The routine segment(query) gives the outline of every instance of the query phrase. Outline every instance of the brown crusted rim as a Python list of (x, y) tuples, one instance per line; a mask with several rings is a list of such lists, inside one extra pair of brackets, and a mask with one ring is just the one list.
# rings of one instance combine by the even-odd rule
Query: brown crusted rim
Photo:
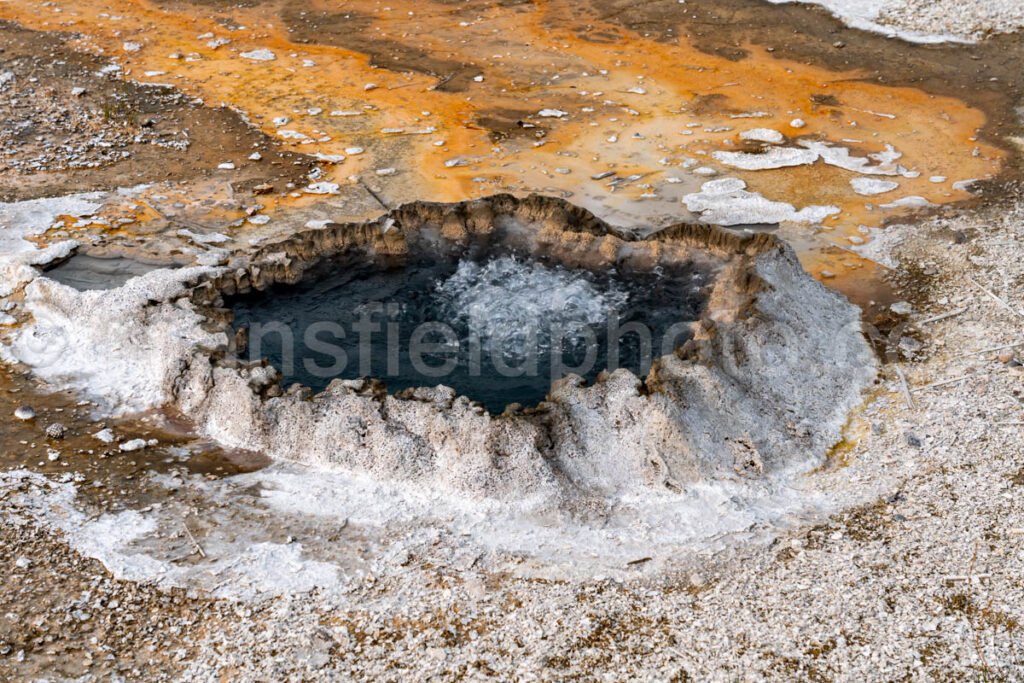
[[(785, 242), (770, 233), (732, 230), (706, 223), (680, 223), (669, 225), (647, 236), (639, 236), (611, 225), (585, 209), (560, 198), (534, 194), (521, 198), (507, 193), (454, 203), (418, 201), (405, 204), (372, 220), (348, 223), (328, 223), (324, 227), (302, 230), (282, 240), (262, 246), (227, 271), (197, 287), (193, 295), (197, 303), (208, 304), (220, 293), (231, 295), (278, 284), (295, 284), (309, 267), (358, 246), (367, 247), (379, 253), (394, 254), (405, 253), (406, 235), (416, 225), (432, 222), (447, 228), (453, 226), (473, 232), (475, 227), (488, 222), (497, 215), (522, 216), (569, 236), (588, 238), (612, 237), (623, 242), (644, 243), (669, 242), (703, 251), (722, 260), (756, 256), (770, 251), (790, 249)], [(211, 294), (210, 298), (203, 297), (204, 292)]]
[[(729, 309), (731, 318), (741, 318), (756, 314), (754, 304), (765, 283), (755, 270), (757, 257), (771, 252), (793, 252), (785, 242), (770, 233), (729, 230), (715, 225), (700, 223), (676, 223), (643, 237), (614, 227), (587, 210), (560, 198), (532, 194), (522, 199), (506, 193), (455, 203), (418, 201), (406, 204), (372, 220), (349, 223), (329, 223), (321, 228), (310, 228), (260, 248), (195, 284), (189, 296), (202, 314), (231, 340), (226, 347), (209, 350), (211, 363), (228, 368), (267, 367), (269, 360), (245, 361), (236, 356), (230, 311), (224, 307), (223, 297), (259, 290), (278, 284), (296, 284), (311, 267), (357, 249), (395, 255), (406, 253), (408, 234), (429, 222), (451, 231), (473, 232), (502, 215), (524, 218), (557, 236), (586, 240), (610, 238), (623, 243), (648, 244), (671, 243), (711, 257), (724, 265), (723, 275), (716, 278), (708, 304), (700, 318), (692, 323), (695, 335), (674, 351), (679, 358), (696, 364), (713, 364), (717, 324), (713, 314), (722, 311), (712, 303), (717, 302)], [(658, 393), (657, 371), (661, 361), (656, 358), (647, 376), (639, 378), (641, 394)], [(382, 401), (387, 393), (384, 381), (366, 377), (362, 391)], [(546, 413), (544, 400), (538, 406), (507, 410), (497, 417)], [(308, 386), (294, 385), (289, 391), (310, 398), (316, 395)], [(258, 388), (263, 399), (280, 394), (274, 384)], [(408, 390), (391, 395), (398, 400), (420, 400)], [(594, 384), (604, 383), (608, 373), (601, 372)]]

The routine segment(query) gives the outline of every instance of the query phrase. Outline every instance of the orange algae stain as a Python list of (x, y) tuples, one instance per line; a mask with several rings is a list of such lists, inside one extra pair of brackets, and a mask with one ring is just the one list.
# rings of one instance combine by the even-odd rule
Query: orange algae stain
[[(357, 174), (394, 203), (423, 198), (449, 202), (501, 191), (559, 193), (592, 209), (631, 207), (632, 215), (687, 218), (681, 198), (709, 179), (691, 172), (701, 166), (746, 181), (749, 190), (795, 206), (832, 205), (841, 213), (825, 220), (818, 242), (843, 244), (909, 209), (880, 207), (900, 197), (919, 196), (936, 205), (966, 199), (969, 193), (952, 188), (955, 181), (996, 175), (1004, 152), (975, 140), (985, 115), (962, 102), (912, 89), (871, 84), (858, 72), (839, 73), (775, 58), (761, 48), (746, 45), (750, 56), (737, 62), (700, 52), (686, 42), (667, 44), (626, 33), (593, 17), (580, 17), (578, 7), (564, 0), (540, 0), (529, 7), (471, 7), (396, 1), (312, 2), (299, 9), (370, 17), (354, 46), (389, 40), (425, 55), (480, 71), (462, 91), (438, 90), (439, 76), (374, 68), (365, 54), (333, 45), (293, 42), (277, 5), (217, 10), (194, 4), (159, 5), (139, 0), (112, 0), (96, 7), (17, 0), (0, 5), (0, 16), (41, 30), (73, 30), (83, 35), (78, 45), (116, 57), (126, 78), (170, 84), (211, 104), (235, 107), (264, 132), (301, 152), (346, 156), (342, 163), (324, 166), (325, 180), (343, 184)], [(786, 135), (784, 146), (796, 146), (797, 139), (816, 139), (847, 148), (858, 158), (893, 147), (907, 175), (870, 177), (898, 182), (898, 189), (871, 198), (856, 194), (849, 182), (861, 174), (824, 164), (759, 171), (740, 171), (714, 158), (714, 152), (757, 150), (739, 135), (750, 128), (770, 128)], [(493, 110), (510, 111), (512, 136), (495, 136), (480, 121)], [(608, 171), (637, 179), (621, 184), (591, 176)], [(273, 60), (262, 61), (241, 56), (259, 49), (272, 51)], [(831, 267), (856, 270), (857, 256)], [(826, 267), (811, 259), (808, 265), (819, 272)], [(277, 198), (265, 210), (291, 200)]]

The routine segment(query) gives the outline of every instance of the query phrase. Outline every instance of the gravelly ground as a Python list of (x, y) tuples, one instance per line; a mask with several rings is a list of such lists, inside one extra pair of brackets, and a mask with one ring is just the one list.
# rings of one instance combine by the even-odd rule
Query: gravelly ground
[[(219, 162), (238, 158), (238, 170), (232, 177), (239, 192), (263, 182), (283, 187), (287, 181), (301, 178), (310, 160), (283, 151), (229, 109), (206, 106), (170, 87), (145, 85), (121, 78), (116, 64), (66, 47), (67, 35), (37, 32), (0, 20), (0, 199), (7, 201), (81, 191), (125, 187), (162, 180), (194, 179), (216, 173)], [(251, 162), (246, 157), (257, 148), (263, 157), (262, 165)]]
[(776, 4), (795, 1), (820, 5), (851, 26), (904, 37), (914, 41), (939, 42), (946, 40), (968, 41), (977, 40), (992, 34), (1017, 32), (1024, 27), (1024, 6), (1017, 0), (973, 0), (967, 3), (956, 0), (768, 0)]
[(967, 3), (956, 0), (897, 0), (885, 4), (880, 17), (881, 23), (916, 32), (932, 34), (947, 34), (965, 38), (975, 38), (994, 33), (1012, 33), (1024, 28), (1024, 5), (1014, 0), (977, 0)]
[(898, 280), (917, 321), (952, 312), (945, 320), (917, 324), (921, 361), (902, 365), (914, 403), (909, 408), (894, 366), (887, 366), (872, 402), (850, 424), (858, 445), (838, 451), (832, 466), (807, 483), (853, 505), (844, 512), (778, 539), (773, 545), (728, 550), (681, 572), (633, 581), (531, 581), (471, 568), (424, 566), (368, 577), (347, 596), (359, 609), (339, 609), (318, 594), (299, 594), (239, 604), (111, 580), (100, 564), (80, 558), (50, 533), (15, 513), (10, 493), (3, 498), (5, 613), (30, 613), (37, 626), (5, 629), (0, 670), (16, 677), (46, 671), (102, 674), (119, 665), (130, 677), (242, 678), (275, 680), (453, 678), (495, 675), (525, 679), (606, 678), (878, 680), (905, 678), (1019, 680), (1024, 674), (1024, 540), (1023, 348), (977, 353), (1021, 340), (1024, 269), (1017, 255), (1024, 244), (1024, 203), (1011, 207), (942, 216), (915, 227), (892, 227)]
[[(595, 582), (572, 585), (504, 581), (491, 588), (492, 577), (438, 573), (439, 581), (452, 583), (417, 605), (407, 604), (361, 615), (323, 615), (306, 599), (276, 603), (263, 624), (216, 636), (215, 642), (244, 656), (253, 675), (267, 672), (273, 661), (288, 671), (296, 663), (286, 655), (274, 661), (252, 657), (253, 648), (315, 647), (318, 627), (325, 656), (305, 660), (353, 676), (441, 675), (446, 678), (488, 671), (543, 679), (632, 675), (654, 678), (889, 680), (906, 677), (1020, 679), (1024, 674), (1024, 501), (1020, 487), (1024, 486), (1024, 369), (1016, 355), (975, 352), (1021, 340), (1023, 315), (1009, 311), (968, 280), (968, 276), (1019, 309), (1024, 295), (1024, 269), (1016, 255), (1024, 244), (1024, 205), (1013, 209), (935, 219), (907, 233), (895, 251), (907, 295), (923, 292), (921, 278), (927, 279), (928, 300), (913, 300), (917, 320), (967, 307), (962, 314), (921, 326), (926, 360), (905, 367), (914, 407), (908, 408), (892, 366), (872, 403), (858, 420), (866, 431), (858, 445), (841, 457), (849, 464), (822, 475), (815, 483), (846, 499), (873, 490), (871, 499), (814, 527), (803, 529), (769, 547), (725, 552), (688, 574), (629, 585)], [(206, 649), (190, 671), (210, 675), (229, 656)], [(386, 584), (368, 589), (367, 604), (388, 590)], [(960, 382), (924, 389), (929, 383), (967, 376)], [(255, 634), (269, 625), (276, 635)]]
[(195, 639), (228, 605), (188, 596), (184, 590), (164, 591), (138, 583), (114, 580), (98, 561), (86, 558), (71, 550), (53, 531), (25, 521), (19, 513), (17, 505), (9, 500), (13, 492), (5, 489), (3, 521), (0, 525), (0, 594), (4, 595), (0, 624), (0, 675), (6, 680), (34, 679), (38, 677), (76, 678), (88, 674), (102, 678), (120, 675), (134, 680), (158, 671), (169, 675), (181, 669), (182, 661), (196, 655)]

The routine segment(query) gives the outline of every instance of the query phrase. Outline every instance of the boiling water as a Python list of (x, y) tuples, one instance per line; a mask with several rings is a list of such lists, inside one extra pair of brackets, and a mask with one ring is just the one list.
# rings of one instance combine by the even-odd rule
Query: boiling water
[(588, 272), (505, 255), (482, 259), (424, 259), (398, 267), (384, 269), (378, 265), (342, 266), (300, 284), (236, 298), (231, 302), (237, 327), (248, 328), (248, 358), (266, 357), (284, 374), (286, 383), (299, 382), (319, 391), (335, 378), (375, 377), (384, 381), (390, 391), (443, 384), (485, 405), (492, 413), (501, 413), (509, 404), (536, 405), (546, 397), (552, 381), (573, 372), (592, 382), (602, 370), (624, 367), (644, 376), (652, 359), (675, 348), (689, 337), (688, 323), (698, 318), (703, 305), (702, 291), (710, 276), (688, 265), (669, 272), (629, 274)]

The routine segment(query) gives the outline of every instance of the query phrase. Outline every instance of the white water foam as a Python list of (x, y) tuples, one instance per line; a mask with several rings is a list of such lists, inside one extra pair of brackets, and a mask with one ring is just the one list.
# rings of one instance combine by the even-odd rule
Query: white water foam
[(586, 274), (504, 255), (482, 264), (467, 260), (461, 261), (456, 271), (436, 288), (444, 309), (452, 319), (460, 320), (485, 343), (490, 339), (507, 340), (520, 338), (536, 340), (536, 348), (545, 349), (550, 347), (550, 332), (553, 327), (571, 328), (580, 325), (593, 326), (603, 324), (613, 312), (622, 308), (628, 300), (628, 293), (613, 282), (606, 288), (596, 286)]

